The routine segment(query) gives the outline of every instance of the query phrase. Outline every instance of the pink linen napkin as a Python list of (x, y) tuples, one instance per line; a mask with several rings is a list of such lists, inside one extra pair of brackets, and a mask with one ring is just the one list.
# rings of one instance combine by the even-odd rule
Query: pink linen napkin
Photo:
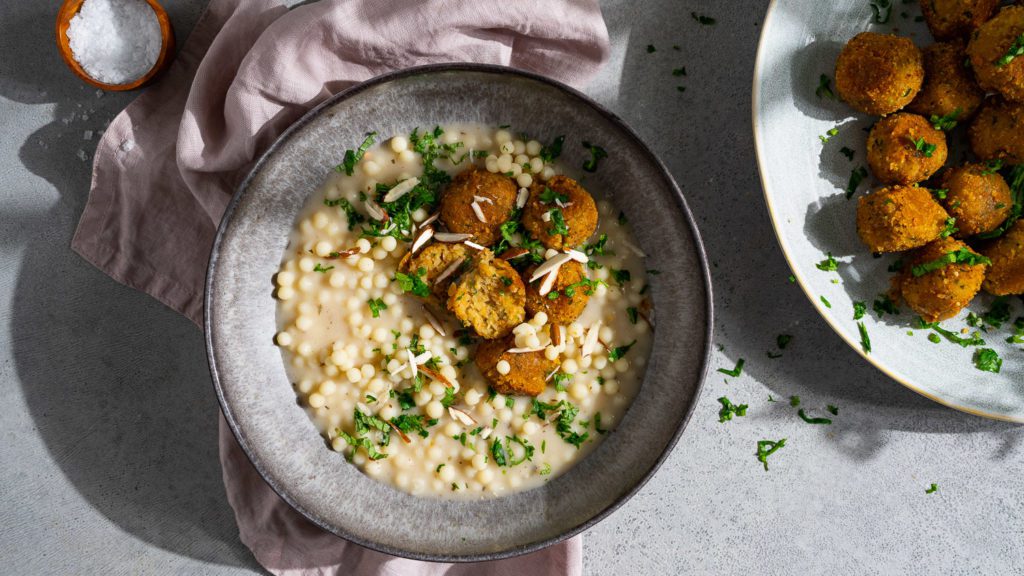
[[(217, 225), (234, 190), (259, 156), (287, 126), (324, 99), (356, 83), (388, 71), (421, 64), (464, 61), (503, 64), (537, 72), (579, 87), (587, 82), (609, 56), (608, 38), (597, 0), (517, 0), (513, 2), (468, 2), (456, 0), (323, 0), (288, 11), (278, 0), (212, 0), (168, 74), (115, 118), (98, 144), (89, 199), (72, 242), (73, 250), (118, 281), (146, 292), (200, 325), (206, 266)], [(292, 576), (343, 575), (579, 575), (582, 570), (579, 537), (522, 558), (471, 565), (432, 564), (396, 558), (365, 549), (320, 530), (282, 501), (259, 477), (221, 419), (220, 446), (225, 486), (242, 538), (260, 563), (274, 574)]]

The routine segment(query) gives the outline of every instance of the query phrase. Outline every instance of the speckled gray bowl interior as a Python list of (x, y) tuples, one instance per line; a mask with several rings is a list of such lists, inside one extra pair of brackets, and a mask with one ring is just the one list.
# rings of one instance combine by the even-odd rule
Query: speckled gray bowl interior
[[(710, 338), (710, 284), (699, 238), (679, 190), (658, 160), (622, 122), (574, 91), (542, 79), (498, 67), (450, 66), (413, 69), (380, 78), (339, 95), (302, 119), (261, 160), (230, 205), (211, 258), (206, 305), (206, 331), (211, 369), (225, 415), (245, 451), (270, 485), (295, 508), (328, 531), (380, 551), (421, 559), (459, 561), (492, 559), (531, 551), (579, 532), (613, 510), (641, 486), (671, 449), (690, 415), (704, 375)], [(588, 458), (544, 487), (492, 500), (460, 502), (414, 497), (371, 479), (328, 448), (297, 401), (272, 338), (276, 329), (272, 282), (298, 211), (341, 157), (371, 129), (385, 135), (408, 133), (413, 127), (466, 121), (511, 126), (543, 139), (566, 134), (564, 162), (577, 163), (584, 159), (583, 139), (600, 144), (610, 153), (597, 174), (588, 176), (587, 185), (599, 197), (607, 194), (627, 215), (648, 258), (648, 266), (663, 271), (653, 278), (652, 292), (657, 324), (653, 353), (640, 393), (618, 428)]]

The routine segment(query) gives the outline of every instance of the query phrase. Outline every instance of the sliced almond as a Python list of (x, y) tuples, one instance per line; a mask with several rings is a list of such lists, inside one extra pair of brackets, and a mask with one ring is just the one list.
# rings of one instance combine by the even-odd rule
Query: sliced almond
[(556, 368), (550, 372), (545, 378), (545, 382), (550, 381), (553, 377), (558, 371), (558, 368)]
[(593, 325), (588, 331), (585, 336), (583, 344), (581, 348), (581, 355), (584, 357), (591, 355), (597, 347), (601, 323), (599, 322)]
[(516, 203), (516, 208), (520, 209), (524, 208), (529, 198), (529, 190), (524, 187), (519, 189), (517, 196)]
[(479, 434), (480, 438), (485, 440), (489, 438), (493, 434), (494, 430), (489, 427), (484, 427)]
[(529, 250), (521, 248), (510, 248), (502, 253), (499, 257), (500, 258), (507, 261), (529, 254)]
[(483, 223), (487, 223), (486, 218), (479, 204), (475, 201), (471, 203), (471, 207), (476, 217), (479, 221)]
[(429, 225), (438, 219), (439, 213), (435, 212), (435, 213), (426, 218), (423, 222), (419, 224), (420, 227), (424, 227)]
[(453, 407), (449, 407), (448, 411), (453, 420), (456, 420), (465, 426), (470, 427), (476, 424), (476, 420), (472, 418), (469, 414), (460, 409)]
[(410, 443), (411, 441), (409, 437), (401, 430), (398, 427), (398, 426), (389, 420), (386, 420), (387, 424), (396, 432), (405, 443)]
[(451, 263), (434, 281), (435, 285), (441, 283), (459, 269), (466, 259), (465, 257), (461, 257)]
[(360, 252), (359, 248), (351, 248), (340, 252), (334, 252), (329, 255), (324, 259), (345, 259), (352, 256), (359, 254)]
[(558, 275), (558, 269), (556, 268), (548, 273), (542, 282), (538, 291), (540, 296), (545, 296), (550, 293), (553, 288)]
[(489, 203), (493, 205), (494, 203), (492, 199), (487, 197), (480, 196), (474, 195), (474, 201), (478, 202), (479, 203)]
[(551, 216), (550, 212), (543, 212), (541, 216), (541, 220), (545, 222), (550, 222), (551, 218)]
[(574, 249), (571, 249), (566, 252), (572, 260), (585, 264), (589, 262), (589, 258), (584, 253)]
[(549, 334), (552, 345), (557, 347), (561, 344), (562, 340), (561, 325), (549, 324)]
[(430, 227), (425, 227), (413, 243), (411, 249), (411, 254), (416, 252), (427, 243), (434, 234), (434, 230)]
[(418, 370), (429, 377), (433, 380), (437, 381), (450, 388), (454, 388), (453, 384), (446, 378), (438, 372), (428, 367), (423, 365), (419, 365)]
[(419, 184), (419, 179), (415, 177), (412, 177), (397, 184), (389, 190), (383, 199), (384, 203), (391, 203), (401, 198), (409, 192)]
[(425, 351), (415, 357), (415, 361), (417, 365), (422, 365), (428, 362), (433, 358), (433, 354), (429, 351)]
[(570, 255), (563, 253), (557, 253), (538, 266), (531, 276), (530, 282), (533, 282), (552, 271), (556, 271), (561, 265), (570, 260)]
[(487, 248), (483, 246), (474, 242), (467, 240), (463, 242), (465, 245), (470, 247), (476, 250), (482, 251), (486, 249)]
[(505, 351), (508, 353), (515, 354), (530, 353), (542, 351), (546, 348), (542, 346), (540, 347), (532, 347), (512, 348)]
[(446, 336), (446, 332), (442, 324), (433, 311), (429, 307), (424, 307), (424, 312), (429, 324), (442, 336)]
[(407, 349), (408, 357), (408, 365), (412, 370), (415, 375), (418, 368), (418, 364), (416, 360), (416, 356), (411, 349)]
[(365, 202), (365, 206), (368, 214), (372, 219), (382, 222), (386, 222), (389, 218), (387, 212), (373, 200), (368, 198)]
[(472, 237), (472, 234), (462, 233), (438, 232), (434, 234), (434, 239), (440, 242), (451, 243), (463, 242), (467, 239)]

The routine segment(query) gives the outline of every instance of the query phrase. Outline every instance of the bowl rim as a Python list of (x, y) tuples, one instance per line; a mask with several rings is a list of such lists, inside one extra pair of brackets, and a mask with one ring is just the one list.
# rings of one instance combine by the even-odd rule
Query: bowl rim
[(783, 234), (782, 224), (776, 215), (767, 179), (767, 165), (762, 150), (765, 144), (761, 137), (758, 124), (761, 101), (761, 88), (764, 84), (765, 76), (765, 59), (768, 31), (772, 27), (780, 0), (772, 0), (767, 9), (757, 48), (752, 83), (751, 118), (755, 155), (763, 194), (767, 210), (779, 247), (797, 283), (812, 306), (833, 331), (851, 348), (864, 359), (888, 377), (914, 392), (944, 406), (972, 415), (994, 420), (1018, 423), (1024, 423), (1024, 419), (978, 409), (961, 404), (924, 390), (908, 379), (900, 376), (874, 357), (863, 352), (859, 343), (839, 329), (838, 325), (813, 293), (791, 256), (789, 246)]
[[(208, 364), (218, 401), (229, 429), (262, 479), (284, 501), (308, 520), (322, 529), (348, 541), (381, 553), (428, 562), (468, 563), (506, 559), (534, 552), (569, 539), (592, 527), (615, 511), (636, 494), (653, 476), (672, 452), (689, 422), (698, 403), (707, 375), (712, 347), (714, 322), (712, 282), (706, 253), (696, 222), (681, 190), (665, 164), (620, 117), (581, 92), (563, 83), (535, 73), (500, 65), (469, 63), (442, 63), (405, 68), (368, 79), (334, 95), (310, 110), (286, 129), (260, 157), (235, 191), (218, 226), (208, 265), (205, 283), (203, 325)], [(704, 308), (707, 320), (703, 336), (705, 341), (693, 399), (664, 449), (642, 479), (592, 517), (570, 529), (552, 537), (493, 552), (468, 555), (427, 554), (409, 551), (393, 545), (366, 540), (343, 529), (318, 520), (293, 500), (283, 487), (277, 485), (255, 460), (226, 401), (214, 356), (211, 327), (212, 287), (224, 233), (242, 197), (252, 180), (258, 176), (269, 159), (299, 131), (320, 115), (321, 111), (371, 88), (408, 77), (451, 72), (481, 73), (500, 76), (515, 76), (547, 85), (568, 94), (601, 115), (637, 145), (639, 149), (657, 168), (669, 186), (685, 220), (678, 223), (689, 227), (692, 237), (705, 292)]]

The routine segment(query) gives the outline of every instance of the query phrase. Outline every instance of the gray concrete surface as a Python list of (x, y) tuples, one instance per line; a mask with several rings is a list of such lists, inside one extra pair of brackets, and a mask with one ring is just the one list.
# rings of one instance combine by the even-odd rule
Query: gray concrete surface
[[(867, 365), (831, 333), (792, 284), (768, 223), (755, 166), (749, 117), (750, 83), (756, 44), (767, 1), (604, 0), (615, 57), (589, 92), (625, 117), (670, 165), (700, 222), (713, 268), (719, 345), (711, 368), (731, 367), (740, 356), (748, 361), (742, 378), (711, 374), (690, 427), (667, 463), (639, 495), (584, 537), (586, 574), (1020, 574), (1024, 569), (1022, 502), (1021, 428), (962, 415), (914, 395)], [(222, 487), (216, 452), (216, 403), (209, 383), (199, 330), (146, 296), (116, 284), (71, 253), (67, 246), (86, 197), (95, 135), (132, 95), (97, 95), (66, 71), (52, 43), (53, 2), (2, 2), (0, 11), (0, 391), (0, 574), (244, 574), (261, 572), (239, 541)], [(811, 408), (835, 403), (841, 409), (832, 426), (805, 425), (784, 400), (795, 393)], [(201, 0), (167, 0), (166, 4), (182, 40), (203, 6)], [(719, 425), (716, 398), (722, 395), (750, 405), (749, 416)], [(753, 455), (757, 439), (789, 439), (765, 473)], [(782, 358), (769, 360), (777, 333), (795, 335)], [(717, 18), (716, 26), (699, 26), (689, 15), (693, 9)], [(670, 70), (685, 65), (689, 76), (675, 79)], [(924, 494), (933, 481), (939, 492)]]

